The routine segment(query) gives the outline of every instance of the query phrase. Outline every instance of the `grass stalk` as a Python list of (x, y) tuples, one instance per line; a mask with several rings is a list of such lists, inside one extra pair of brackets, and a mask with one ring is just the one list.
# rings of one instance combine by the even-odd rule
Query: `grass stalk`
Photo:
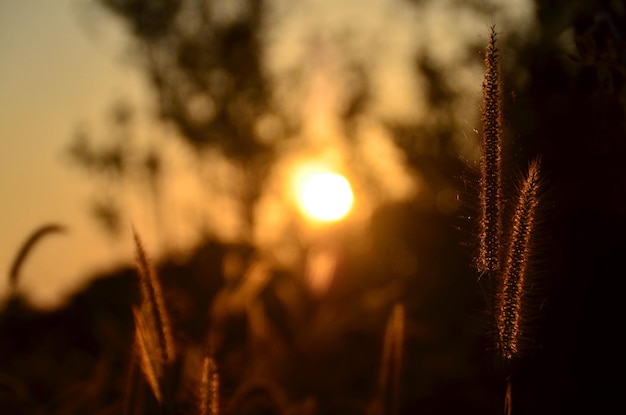
[(401, 390), (401, 374), (404, 356), (405, 314), (404, 306), (396, 303), (388, 320), (385, 332), (378, 386), (378, 394), (372, 412), (375, 414), (385, 414), (394, 415), (398, 413)]

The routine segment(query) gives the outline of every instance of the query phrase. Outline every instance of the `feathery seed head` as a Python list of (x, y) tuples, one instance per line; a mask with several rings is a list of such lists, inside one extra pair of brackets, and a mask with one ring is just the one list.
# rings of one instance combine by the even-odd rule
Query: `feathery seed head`
[(497, 313), (496, 320), (498, 335), (498, 344), (501, 354), (506, 360), (510, 360), (520, 352), (520, 341), (523, 337), (524, 297), (527, 290), (526, 284), (528, 275), (528, 268), (532, 253), (531, 247), (538, 203), (538, 195), (540, 184), (540, 162), (536, 160), (530, 164), (527, 176), (521, 187), (511, 226), (511, 236), (506, 253), (501, 285), (497, 294)]
[(169, 320), (164, 303), (161, 285), (147, 256), (140, 238), (133, 228), (133, 233), (136, 250), (136, 260), (142, 298), (142, 310), (146, 328), (154, 332), (157, 341), (155, 350), (163, 364), (169, 364), (173, 362), (174, 358), (174, 345), (171, 333), (171, 329)]
[(478, 270), (489, 275), (493, 278), (500, 268), (500, 254), (502, 219), (502, 201), (501, 189), (502, 163), (501, 159), (502, 145), (502, 102), (500, 80), (500, 63), (496, 41), (496, 32), (492, 26), (485, 57), (485, 65), (486, 71), (483, 86), (482, 124), (483, 125), (482, 138), (481, 174), (480, 187), (480, 212), (479, 253), (477, 262)]

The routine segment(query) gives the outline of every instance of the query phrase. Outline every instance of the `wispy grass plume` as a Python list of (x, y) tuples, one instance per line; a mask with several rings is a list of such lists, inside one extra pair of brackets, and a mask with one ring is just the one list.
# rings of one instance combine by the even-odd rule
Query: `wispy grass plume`
[(540, 160), (535, 160), (529, 166), (528, 173), (520, 188), (516, 206), (514, 210), (511, 226), (511, 233), (507, 251), (505, 255), (503, 273), (499, 289), (496, 296), (497, 312), (496, 320), (498, 337), (498, 347), (503, 358), (508, 361), (519, 353), (524, 334), (523, 325), (525, 311), (524, 308), (524, 297), (528, 289), (527, 285), (528, 269), (532, 254), (531, 250), (533, 233), (535, 228), (537, 207), (539, 202), (540, 174)]
[(146, 380), (158, 401), (163, 402), (167, 393), (164, 386), (175, 359), (175, 353), (169, 318), (165, 308), (161, 286), (153, 268), (143, 248), (140, 238), (133, 228), (133, 233), (136, 250), (136, 264), (139, 276), (141, 299), (140, 306), (133, 309), (135, 317), (135, 333), (136, 351), (140, 360), (142, 371)]
[(483, 84), (481, 155), (479, 235), (479, 249), (475, 262), (481, 277), (487, 276), (489, 310), (495, 331), (491, 345), (499, 354), (504, 365), (506, 388), (504, 403), (504, 414), (510, 414), (512, 405), (511, 383), (513, 360), (520, 355), (525, 345), (529, 343), (526, 325), (531, 311), (527, 304), (529, 297), (529, 265), (532, 261), (533, 236), (535, 232), (540, 186), (540, 164), (538, 159), (531, 163), (526, 176), (519, 181), (518, 193), (511, 207), (511, 216), (504, 217), (502, 152), (503, 132), (502, 99), (499, 52), (496, 43), (497, 35), (492, 25), (485, 53), (485, 78)]
[(504, 402), (504, 415), (510, 415), (512, 410), (512, 376), (511, 367), (513, 359), (520, 355), (523, 351), (524, 344), (528, 343), (525, 324), (529, 313), (527, 301), (530, 290), (529, 283), (529, 266), (532, 260), (532, 248), (537, 219), (537, 209), (539, 204), (540, 180), (540, 163), (537, 158), (529, 166), (527, 175), (520, 185), (519, 192), (510, 227), (510, 233), (504, 258), (503, 270), (496, 295), (496, 311), (497, 347), (504, 362), (506, 374), (506, 390)]
[(142, 299), (141, 308), (142, 316), (147, 328), (155, 333), (156, 341), (155, 345), (157, 354), (161, 362), (168, 364), (173, 362), (174, 358), (174, 348), (169, 319), (165, 308), (161, 286), (143, 248), (142, 242), (135, 230), (133, 228), (133, 235), (135, 243), (137, 268), (139, 276)]
[(502, 235), (502, 116), (502, 103), (500, 73), (500, 60), (496, 43), (497, 35), (492, 25), (484, 59), (486, 72), (483, 86), (482, 125), (482, 145), (480, 191), (480, 209), (479, 252), (477, 260), (477, 267), (481, 273), (493, 279), (500, 268), (500, 250)]

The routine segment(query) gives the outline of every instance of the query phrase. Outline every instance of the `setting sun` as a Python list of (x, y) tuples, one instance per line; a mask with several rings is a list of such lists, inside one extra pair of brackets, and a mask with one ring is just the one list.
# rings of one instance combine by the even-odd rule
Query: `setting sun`
[(349, 182), (344, 176), (326, 171), (321, 172), (310, 172), (302, 175), (298, 181), (297, 186), (297, 198), (299, 206), (309, 217), (321, 221), (335, 221), (344, 217), (349, 211), (352, 206), (353, 200), (353, 193)]

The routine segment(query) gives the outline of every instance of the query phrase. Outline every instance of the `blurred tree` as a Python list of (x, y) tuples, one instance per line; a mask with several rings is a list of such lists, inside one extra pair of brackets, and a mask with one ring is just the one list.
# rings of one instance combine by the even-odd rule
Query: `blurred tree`
[[(441, 58), (438, 40), (423, 40), (424, 46), (410, 51), (413, 66), (410, 75), (421, 79), (415, 84), (409, 83), (425, 101), (419, 118), (385, 116), (374, 109), (381, 93), (380, 79), (375, 78), (379, 58), (368, 48), (353, 56), (336, 44), (349, 49), (351, 32), (336, 31), (328, 35), (321, 26), (313, 37), (300, 68), (286, 73), (281, 85), (297, 85), (298, 77), (309, 76), (325, 64), (342, 72), (328, 89), (342, 96), (334, 114), (349, 145), (357, 149), (361, 137), (359, 127), (364, 119), (376, 119), (405, 157), (407, 165), (423, 177), (425, 191), (420, 194), (420, 200), (382, 208), (372, 216), (372, 232), (359, 240), (344, 244), (336, 273), (342, 273), (331, 294), (323, 303), (324, 312), (307, 312), (286, 330), (291, 331), (290, 354), (304, 357), (292, 364), (288, 354), (283, 358), (291, 381), (285, 384), (301, 395), (313, 392), (330, 402), (356, 396), (365, 401), (375, 378), (379, 345), (389, 307), (396, 301), (406, 301), (410, 344), (414, 353), (407, 361), (407, 375), (413, 386), (407, 397), (424, 395), (438, 380), (456, 378), (467, 369), (463, 365), (474, 335), (466, 311), (473, 298), (465, 258), (449, 225), (456, 212), (453, 202), (441, 198), (454, 199), (453, 181), (461, 175), (464, 161), (459, 156), (458, 139), (467, 135), (461, 123), (479, 110), (472, 106), (460, 115), (455, 112), (468, 102), (457, 76), (459, 68), (471, 67), (480, 71), (483, 39), (463, 40), (460, 56)], [(276, 99), (276, 81), (268, 74), (263, 36), (271, 22), (266, 18), (270, 0), (95, 0), (123, 22), (133, 37), (134, 56), (151, 85), (160, 121), (179, 132), (175, 136), (200, 153), (215, 149), (246, 172), (241, 195), (248, 227), (254, 226), (254, 208), (272, 166), (286, 142), (306, 128), (305, 121)], [(115, 182), (139, 170), (145, 172), (158, 192), (158, 182), (166, 172), (159, 149), (139, 155), (127, 133), (134, 113), (124, 104), (112, 109), (110, 139), (101, 147), (94, 146), (86, 135), (77, 136), (70, 148), (71, 156), (84, 167)], [(278, 289), (266, 290), (261, 300), (267, 308), (279, 302), (269, 317), (273, 324), (308, 303), (290, 293), (306, 290), (291, 279), (272, 278)], [(95, 205), (96, 212), (112, 230), (119, 226), (119, 215), (111, 197)], [(465, 16), (483, 12), (483, 4), (458, 4)], [(433, 1), (416, 3), (425, 13), (440, 13)], [(287, 290), (293, 298), (273, 298)], [(288, 376), (273, 367), (271, 376)], [(267, 120), (272, 119), (271, 136), (268, 140)], [(375, 49), (380, 51), (389, 45), (384, 41)], [(379, 152), (374, 155), (379, 160), (387, 155)], [(330, 366), (336, 375), (328, 380)], [(298, 369), (303, 369), (309, 376), (302, 377)], [(339, 57), (340, 63), (326, 61)], [(416, 91), (403, 90), (408, 96)]]
[[(506, 50), (503, 70), (506, 90), (505, 116), (510, 134), (509, 161), (513, 170), (538, 154), (543, 155), (543, 168), (549, 175), (559, 215), (546, 232), (563, 251), (545, 254), (550, 258), (551, 288), (563, 288), (560, 292), (582, 296), (586, 286), (580, 268), (592, 275), (599, 272), (592, 264), (601, 254), (588, 242), (600, 239), (599, 231), (582, 227), (579, 219), (591, 217), (601, 225), (611, 224), (618, 230), (624, 230), (624, 150), (624, 7), (620, 1), (561, 1), (535, 2), (537, 20), (533, 36), (521, 36), (514, 31), (499, 44)], [(437, 212), (438, 196), (457, 178), (468, 177), (455, 140), (478, 125), (456, 113), (462, 104), (478, 104), (465, 99), (457, 75), (458, 66), (479, 66), (485, 38), (463, 41), (466, 54), (447, 61), (432, 54), (441, 46), (436, 39), (414, 53), (414, 72), (422, 81), (427, 115), (419, 119), (390, 120), (379, 117), (411, 167), (423, 176), (430, 194), (422, 195), (420, 206), (387, 207), (373, 216), (374, 232), (369, 245), (377, 248), (349, 251), (343, 259), (341, 272), (355, 283), (326, 300), (327, 307), (336, 311), (341, 304), (354, 317), (346, 325), (355, 328), (359, 320), (368, 322), (367, 337), (357, 330), (354, 343), (367, 357), (376, 338), (373, 312), (361, 312), (372, 306), (355, 304), (355, 287), (363, 292), (386, 293), (381, 287), (393, 280), (394, 253), (389, 247), (400, 246), (412, 255), (419, 251), (419, 270), (409, 270), (393, 295), (415, 303), (407, 305), (407, 318), (442, 330), (424, 330), (421, 338), (408, 337), (414, 343), (407, 365), (420, 368), (407, 375), (415, 386), (414, 396), (425, 395), (438, 375), (449, 380), (467, 368), (458, 363), (472, 347), (457, 338), (472, 339), (474, 327), (466, 312), (471, 302), (472, 275), (463, 260), (467, 259), (448, 226), (456, 211)], [(242, 195), (248, 227), (253, 227), (253, 210), (281, 148), (302, 126), (276, 104), (273, 81), (266, 71), (262, 38), (269, 1), (171, 0), (96, 0), (123, 21), (135, 40), (136, 57), (151, 84), (161, 121), (176, 128), (179, 138), (199, 152), (214, 148), (246, 171)], [(84, 167), (114, 178), (126, 175), (135, 168), (146, 172), (158, 193), (158, 182), (165, 173), (158, 147), (138, 157), (127, 144), (130, 138), (112, 129), (114, 140), (98, 149), (79, 136), (70, 151)], [(587, 349), (598, 355), (597, 346), (577, 341), (575, 329), (565, 331), (568, 311), (578, 312), (579, 301), (557, 295), (546, 312), (545, 349), (538, 361), (558, 362), (569, 369), (572, 363), (550, 358), (565, 349), (580, 357)], [(356, 144), (359, 117), (377, 117), (370, 108), (375, 92), (369, 60), (348, 59), (347, 68), (354, 76), (347, 102), (339, 112), (342, 132)], [(337, 379), (326, 379), (325, 365), (306, 369), (328, 396), (354, 380), (351, 376), (367, 379), (376, 365), (359, 372), (346, 363)], [(496, 2), (444, 2), (469, 14), (492, 15), (497, 12)], [(350, 355), (355, 346), (332, 343), (326, 356), (317, 347), (311, 354), (318, 358)], [(132, 111), (114, 110), (113, 124), (122, 127), (132, 120)], [(546, 365), (552, 372), (538, 380), (535, 373), (527, 377), (542, 385), (556, 382), (558, 367)], [(594, 368), (587, 368), (591, 380), (573, 379), (564, 392), (579, 393), (571, 384), (588, 384), (599, 377)], [(614, 234), (607, 252), (614, 264), (623, 248)], [(115, 226), (115, 209), (102, 204), (100, 215)], [(275, 122), (270, 141), (261, 127), (269, 115)], [(602, 319), (598, 312), (589, 313), (601, 320), (619, 313), (609, 308), (619, 300), (602, 304), (608, 311)], [(572, 34), (575, 48), (565, 49), (562, 41)], [(422, 11), (436, 1), (412, 1)], [(579, 229), (578, 246), (571, 242), (571, 229)], [(531, 382), (521, 393), (538, 392)], [(375, 299), (377, 304), (390, 304), (391, 298)], [(560, 396), (541, 396), (552, 403)], [(360, 385), (360, 393), (366, 395), (368, 385)], [(378, 315), (378, 328), (383, 326), (384, 316)], [(325, 320), (323, 330), (332, 331)], [(478, 24), (476, 31), (488, 31)], [(586, 267), (577, 267), (584, 258)], [(417, 406), (430, 403), (423, 399)], [(555, 333), (565, 336), (555, 340)]]
[[(425, 114), (419, 119), (385, 117), (374, 110), (379, 79), (374, 78), (376, 56), (351, 56), (342, 49), (328, 51), (329, 45), (350, 43), (349, 35), (339, 32), (320, 40), (314, 37), (311, 48), (318, 54), (302, 63), (301, 73), (287, 73), (285, 83), (297, 84), (298, 77), (310, 75), (308, 66), (335, 65), (324, 60), (338, 51), (342, 74), (331, 81), (346, 89), (336, 112), (339, 129), (351, 146), (358, 148), (362, 119), (376, 119), (406, 158), (408, 166), (423, 175), (425, 188), (416, 207), (415, 200), (383, 208), (372, 216), (372, 233), (341, 249), (337, 273), (342, 273), (331, 296), (322, 301), (324, 312), (306, 310), (282, 333), (291, 349), (284, 359), (286, 375), (274, 367), (269, 376), (292, 378), (285, 384), (296, 394), (314, 393), (328, 402), (345, 399), (367, 399), (375, 374), (381, 338), (389, 307), (396, 301), (406, 301), (408, 318), (417, 322), (409, 324), (408, 342), (421, 347), (406, 362), (414, 388), (407, 396), (423, 395), (437, 380), (457, 377), (465, 369), (458, 366), (468, 351), (473, 333), (467, 327), (468, 288), (467, 267), (448, 222), (456, 212), (451, 201), (442, 201), (441, 192), (447, 189), (449, 200), (453, 180), (459, 176), (463, 165), (455, 140), (464, 135), (455, 111), (463, 95), (454, 78), (454, 71), (431, 55), (437, 46), (411, 51), (414, 75), (420, 77), (425, 88)], [(255, 203), (260, 196), (272, 166), (289, 139), (304, 130), (306, 121), (292, 115), (283, 103), (276, 103), (275, 81), (267, 72), (262, 37), (269, 23), (266, 14), (269, 1), (257, 0), (226, 1), (218, 0), (96, 0), (125, 24), (133, 38), (134, 55), (151, 85), (160, 121), (179, 132), (175, 136), (199, 153), (215, 149), (246, 172), (241, 195), (248, 227), (253, 228)], [(96, 147), (86, 133), (77, 135), (69, 150), (76, 163), (116, 184), (140, 171), (158, 194), (158, 183), (167, 172), (158, 148), (145, 152), (132, 145), (133, 110), (123, 103), (112, 108), (107, 142)], [(320, 306), (314, 299), (299, 300), (306, 288), (292, 278), (273, 277), (272, 290), (265, 290), (261, 299), (272, 323), (281, 328), (280, 320), (302, 308)], [(111, 230), (120, 229), (119, 213), (114, 200), (106, 193), (97, 200), (93, 210)], [(469, 53), (465, 63), (480, 68), (480, 54)], [(480, 38), (467, 47), (473, 50), (483, 49)], [(334, 367), (335, 377), (328, 380), (328, 367)], [(267, 131), (267, 119), (272, 119), (270, 140)], [(333, 363), (355, 354), (342, 365)], [(291, 364), (291, 355), (304, 357)], [(281, 292), (290, 292), (290, 298), (280, 298)], [(298, 369), (305, 370), (309, 377), (302, 377)], [(444, 331), (435, 331), (429, 327), (445, 327)], [(421, 293), (413, 299), (408, 292)], [(481, 8), (470, 4), (468, 11)], [(387, 154), (374, 154), (378, 160)], [(262, 362), (266, 356), (254, 356)]]
[[(272, 148), (257, 138), (256, 124), (260, 116), (270, 111), (272, 106), (262, 70), (258, 35), (263, 2), (252, 1), (230, 21), (213, 19), (212, 2), (169, 0), (101, 0), (100, 3), (123, 20), (133, 35), (138, 58), (152, 85), (161, 120), (173, 126), (184, 140), (198, 150), (215, 147), (250, 173), (244, 186), (245, 206), (249, 206), (248, 219), (252, 220), (252, 207), (262, 186), (265, 168), (272, 157)], [(70, 148), (72, 157), (89, 170), (104, 172), (109, 171), (122, 177), (130, 167), (131, 150), (126, 142), (130, 137), (114, 137), (115, 145), (106, 145), (99, 149), (90, 148), (84, 135), (78, 135)], [(157, 183), (161, 165), (159, 152), (153, 150), (139, 158), (144, 161), (138, 166), (146, 170), (153, 186)], [(131, 113), (119, 106), (113, 110), (114, 123), (122, 127), (130, 121)], [(108, 208), (96, 212), (114, 212)]]
[[(297, 71), (283, 74), (287, 79), (273, 80), (266, 61), (268, 27), (272, 24), (267, 10), (277, 4), (262, 0), (221, 1), (165, 0), (97, 0), (96, 2), (121, 20), (133, 37), (134, 56), (150, 83), (160, 120), (179, 132), (175, 135), (200, 153), (208, 149), (216, 149), (245, 172), (240, 195), (247, 225), (252, 228), (254, 207), (262, 191), (271, 168), (285, 142), (303, 129), (303, 115), (293, 116), (277, 94), (277, 86), (297, 85), (299, 78), (310, 76), (306, 67), (328, 65), (324, 50), (326, 43), (317, 44), (315, 37), (309, 46), (316, 57), (309, 57)], [(354, 143), (360, 134), (358, 123), (366, 119), (374, 119), (383, 126), (406, 157), (407, 165), (423, 174), (434, 195), (451, 187), (450, 179), (457, 176), (463, 165), (459, 155), (459, 137), (469, 147), (458, 123), (468, 121), (456, 112), (467, 98), (465, 87), (459, 87), (456, 70), (434, 56), (439, 48), (433, 43), (414, 51), (414, 76), (420, 78), (418, 95), (424, 96), (428, 114), (415, 119), (387, 117), (374, 111), (380, 81), (374, 78), (375, 68), (370, 57), (363, 57), (350, 51), (351, 33), (331, 32), (323, 41), (336, 44), (343, 66), (335, 82), (345, 89), (338, 112), (341, 133)], [(70, 153), (82, 166), (116, 179), (128, 176), (134, 168), (144, 170), (155, 184), (165, 172), (163, 157), (158, 148), (145, 155), (130, 154), (139, 150), (127, 144), (132, 137), (114, 133), (106, 145), (96, 148), (82, 131), (71, 146)], [(108, 197), (109, 202), (96, 201), (94, 211), (112, 230), (116, 226), (114, 202)], [(113, 107), (112, 125), (117, 131), (133, 122), (131, 110)], [(479, 52), (455, 57), (469, 67), (480, 68)], [(458, 6), (466, 14), (493, 12), (480, 3)], [(464, 46), (476, 52), (482, 48), (482, 39), (464, 40)], [(291, 6), (282, 5), (282, 13), (288, 13)], [(432, 2), (419, 2), (416, 6), (429, 6)]]

